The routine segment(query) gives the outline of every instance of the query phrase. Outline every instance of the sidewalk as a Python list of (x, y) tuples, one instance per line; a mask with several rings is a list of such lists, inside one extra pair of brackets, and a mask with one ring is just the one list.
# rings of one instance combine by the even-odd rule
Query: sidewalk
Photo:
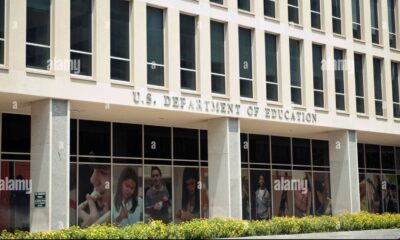
[(259, 236), (255, 237), (246, 237), (241, 239), (400, 239), (400, 229), (386, 229), (384, 230), (369, 230), (361, 231), (339, 232), (317, 233), (302, 234), (284, 235)]

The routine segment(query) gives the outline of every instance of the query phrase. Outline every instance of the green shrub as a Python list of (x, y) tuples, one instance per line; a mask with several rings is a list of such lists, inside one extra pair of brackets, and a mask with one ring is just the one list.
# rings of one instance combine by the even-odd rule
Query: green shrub
[(199, 239), (222, 238), (228, 238), (252, 236), (262, 236), (278, 234), (295, 234), (302, 233), (325, 232), (379, 229), (400, 228), (400, 214), (373, 214), (364, 212), (353, 214), (344, 214), (336, 216), (323, 216), (317, 217), (309, 216), (301, 218), (289, 217), (276, 217), (269, 221), (251, 221), (237, 220), (228, 218), (198, 219), (188, 222), (166, 225), (159, 221), (153, 221), (147, 224), (140, 223), (121, 228), (111, 225), (95, 225), (85, 229), (75, 226), (65, 229), (54, 231), (34, 233), (19, 231), (12, 233), (5, 230), (0, 232), (0, 239), (109, 239)]

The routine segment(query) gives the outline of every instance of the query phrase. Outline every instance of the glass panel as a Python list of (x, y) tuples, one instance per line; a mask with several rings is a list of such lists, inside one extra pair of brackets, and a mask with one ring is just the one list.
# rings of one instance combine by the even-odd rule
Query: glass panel
[(381, 169), (380, 158), (379, 146), (377, 145), (370, 145), (366, 144), (365, 146), (366, 162), (366, 167), (368, 168)]
[(144, 145), (145, 154), (144, 154), (146, 158), (158, 158), (171, 159), (171, 129), (167, 127), (144, 126), (144, 141), (145, 147)]
[(359, 174), (359, 178), (360, 198), (360, 209), (363, 211), (368, 211), (368, 207), (367, 192), (367, 182), (365, 178), (365, 174)]
[(246, 220), (250, 220), (250, 199), (249, 186), (250, 184), (249, 173), (248, 169), (241, 168), (241, 175), (242, 193), (241, 192), (242, 200), (242, 219)]
[(328, 141), (316, 140), (312, 140), (312, 149), (313, 165), (316, 166), (329, 166), (329, 145)]
[(0, 40), (0, 64), (4, 64), (4, 41)]
[(311, 25), (312, 27), (317, 29), (321, 29), (321, 18), (320, 14), (313, 12), (311, 12)]
[(266, 220), (271, 219), (272, 215), (271, 192), (271, 175), (270, 171), (264, 170), (251, 170), (250, 175), (250, 180), (251, 204), (251, 220)]
[(164, 67), (154, 65), (157, 64), (164, 65), (164, 61), (164, 15), (163, 11), (164, 10), (150, 7), (147, 7), (147, 62), (152, 64), (147, 66), (147, 72), (148, 84), (163, 86), (164, 84)]
[(129, 78), (130, 72), (130, 62), (128, 61), (113, 59), (111, 59), (111, 78), (115, 80), (120, 80), (129, 82), (130, 76)]
[(366, 174), (366, 189), (367, 195), (368, 211), (372, 213), (382, 213), (383, 208), (382, 195), (382, 179), (380, 175), (376, 174)]
[(329, 173), (319, 172), (314, 172), (313, 175), (314, 184), (313, 185), (315, 190), (314, 192), (315, 216), (327, 215), (331, 215), (332, 213), (331, 199), (330, 184), (330, 177)]
[(210, 0), (210, 2), (221, 4), (224, 4), (224, 0)]
[(71, 43), (71, 49), (76, 50), (88, 52), (92, 52), (92, 0), (71, 0), (71, 26), (71, 35), (70, 39)]
[(225, 28), (223, 23), (220, 23), (211, 21), (211, 25), (210, 23), (211, 29), (211, 73), (225, 74), (225, 43), (224, 45), (225, 37)]
[(252, 31), (249, 29), (239, 28), (239, 54), (240, 58), (239, 63), (240, 73), (240, 77), (251, 79), (252, 79), (252, 35)]
[(70, 155), (76, 155), (77, 153), (77, 120), (75, 119), (71, 119), (70, 122)]
[(73, 52), (70, 53), (71, 61), (71, 74), (76, 74), (90, 76), (92, 75), (92, 55), (86, 54), (84, 54)]
[(396, 48), (397, 46), (397, 40), (396, 35), (392, 34), (389, 34), (389, 40), (391, 49), (392, 48)]
[(320, 0), (310, 0), (311, 10), (316, 12), (320, 12)]
[(282, 137), (276, 137), (272, 136), (271, 139), (272, 160), (273, 165), (274, 164), (291, 164), (291, 155), (290, 138)]
[(212, 81), (212, 92), (214, 93), (225, 94), (225, 77), (223, 76), (213, 75), (213, 73), (211, 77)]
[(276, 36), (269, 34), (265, 34), (266, 61), (266, 78), (267, 82), (272, 82), (276, 83), (278, 82), (277, 75), (277, 45)]
[(333, 27), (333, 32), (339, 34), (341, 34), (341, 20), (339, 19), (334, 19), (336, 18), (332, 19)]
[(311, 165), (311, 153), (310, 140), (306, 139), (302, 139), (294, 138), (292, 140), (293, 162), (294, 165)]
[(267, 100), (274, 101), (278, 101), (278, 85), (274, 84), (267, 84)]
[(252, 10), (251, 9), (250, 0), (238, 0), (238, 9), (248, 11)]
[(319, 91), (314, 91), (314, 106), (317, 107), (323, 108), (324, 106), (324, 93)]
[(129, 50), (130, 52), (129, 43), (129, 39), (130, 31), (129, 27), (130, 9), (130, 5), (129, 1), (111, 0), (111, 28), (110, 32), (111, 36), (111, 56), (116, 57), (129, 59)]
[(253, 96), (253, 90), (252, 81), (246, 80), (240, 80), (240, 95), (241, 97), (245, 97), (252, 98)]
[(375, 101), (375, 107), (376, 115), (379, 116), (383, 116), (383, 105), (382, 101)]
[(312, 180), (312, 176), (311, 172), (301, 171), (293, 171), (292, 180), (298, 183), (298, 187), (290, 187), (294, 194), (295, 216), (298, 217), (304, 217), (313, 214), (313, 197), (312, 195), (313, 191)]
[(180, 17), (180, 46), (181, 52), (180, 50), (181, 60), (181, 68), (196, 69), (196, 44), (195, 37), (196, 25), (196, 21), (195, 17), (181, 14)]
[(343, 95), (338, 95), (337, 93), (336, 98), (336, 108), (337, 110), (341, 110), (345, 111), (345, 96)]
[(383, 188), (383, 199), (384, 207), (383, 211), (385, 212), (396, 213), (398, 212), (398, 205), (397, 188), (398, 190), (396, 175), (383, 175), (383, 179), (386, 184), (386, 188)]
[(379, 28), (378, 5), (378, 0), (370, 0), (371, 14), (371, 27), (375, 28)]
[(372, 35), (372, 42), (376, 44), (379, 44), (380, 38), (379, 34), (379, 30), (377, 29), (371, 29)]
[(181, 70), (181, 88), (184, 89), (192, 90), (196, 90), (196, 72), (185, 70)]
[(199, 158), (199, 135), (198, 130), (178, 128), (174, 128), (173, 131), (173, 139), (174, 155), (174, 159), (194, 160), (198, 160)]
[(120, 123), (113, 123), (113, 156), (124, 157), (142, 157), (142, 125), (136, 125)]
[(389, 32), (392, 33), (396, 33), (396, 12), (395, 14), (396, 8), (396, 0), (388, 0), (388, 14)]
[(291, 85), (301, 87), (301, 77), (300, 52), (300, 42), (296, 40), (290, 39), (290, 61)]
[(2, 130), (1, 134), (2, 143), (1, 141), (2, 147), (2, 152), (11, 152), (26, 153), (30, 153), (31, 139), (31, 120), (30, 116), (24, 115), (11, 114), (7, 114), (3, 113), (2, 118)]
[(283, 171), (275, 170), (277, 171), (272, 171), (272, 177), (274, 186), (273, 189), (273, 208), (274, 216), (293, 216), (293, 192), (291, 191), (286, 190), (285, 191), (283, 187), (278, 188), (275, 186), (281, 186), (286, 180), (291, 181), (292, 177), (292, 175), (291, 171)]
[(353, 38), (360, 39), (361, 39), (361, 26), (357, 24), (353, 24)]
[(313, 75), (314, 89), (322, 90), (324, 89), (323, 78), (322, 66), (323, 54), (323, 48), (322, 46), (313, 44), (312, 48), (313, 50)]
[(355, 75), (356, 87), (356, 96), (364, 96), (363, 76), (363, 55), (358, 54), (354, 54)]
[(332, 0), (332, 16), (334, 17), (341, 18), (341, 0)]
[(90, 121), (86, 120), (79, 120), (79, 155), (106, 156), (110, 156), (111, 132), (111, 127), (109, 122)]
[(27, 29), (26, 42), (46, 45), (50, 45), (50, 0), (27, 0)]
[(395, 170), (395, 156), (394, 147), (382, 146), (381, 147), (381, 155), (382, 169), (386, 169)]
[(264, 15), (270, 17), (275, 18), (275, 1), (273, 0), (264, 0)]
[(164, 86), (164, 67), (162, 66), (157, 66), (153, 64), (148, 64), (147, 67), (147, 74), (148, 84), (156, 85), (160, 86)]
[(247, 163), (248, 161), (249, 142), (247, 138), (248, 135), (243, 133), (240, 135), (241, 151), (241, 162), (243, 163)]
[(5, 0), (0, 0), (0, 38), (4, 38), (5, 36)]
[(26, 48), (26, 66), (30, 68), (33, 68), (45, 70), (50, 70), (50, 66), (49, 62), (50, 56), (50, 48), (27, 45)]
[(373, 59), (374, 77), (374, 85), (375, 95), (375, 99), (382, 99), (382, 89), (381, 72), (381, 60), (376, 58)]
[(356, 109), (358, 113), (363, 113), (365, 112), (364, 99), (365, 98), (356, 98)]
[(299, 22), (299, 9), (294, 7), (289, 6), (288, 9), (289, 18), (289, 22), (293, 22), (298, 24)]
[(201, 156), (201, 160), (208, 160), (208, 134), (207, 130), (200, 130), (200, 146)]
[(250, 162), (255, 163), (260, 163), (269, 164), (270, 162), (269, 140), (269, 136), (249, 134), (249, 138), (250, 158)]
[(296, 88), (292, 87), (291, 90), (291, 100), (293, 104), (296, 104), (301, 105), (302, 103), (302, 99), (301, 90), (300, 88)]
[(352, 19), (353, 23), (361, 23), (360, 10), (360, 0), (352, 0)]
[(344, 74), (343, 70), (344, 70), (343, 62), (344, 54), (342, 50), (338, 50), (336, 49), (334, 50), (335, 68), (335, 92), (338, 93), (344, 93)]
[(361, 168), (365, 168), (364, 157), (364, 145), (362, 144), (357, 144), (358, 156), (358, 167)]
[(392, 86), (393, 102), (398, 103), (400, 102), (400, 86), (399, 81), (400, 83), (399, 76), (399, 66), (400, 64), (393, 62), (391, 64), (391, 72)]

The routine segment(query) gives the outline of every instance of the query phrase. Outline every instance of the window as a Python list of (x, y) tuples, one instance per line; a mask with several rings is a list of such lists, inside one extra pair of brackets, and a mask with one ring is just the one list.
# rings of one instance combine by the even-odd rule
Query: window
[(380, 42), (379, 23), (378, 6), (378, 0), (370, 0), (371, 16), (371, 26), (372, 42), (376, 44), (379, 44)]
[(147, 83), (153, 85), (164, 86), (164, 24), (164, 10), (151, 7), (147, 7)]
[(249, 134), (249, 153), (250, 159), (248, 160), (252, 163), (260, 163), (269, 164), (270, 162), (269, 136)]
[(127, 1), (115, 0), (111, 0), (110, 12), (111, 20), (111, 67), (111, 79), (126, 81), (129, 81), (130, 69), (130, 36), (129, 38), (130, 32), (129, 16), (130, 14), (130, 3)]
[[(92, 75), (92, 0), (71, 0), (71, 17), (70, 22), (71, 26), (71, 34), (70, 38), (71, 44), (71, 73), (74, 74), (90, 76)], [(79, 63), (80, 68), (78, 69), (75, 68), (75, 62)]]
[(312, 151), (313, 165), (316, 166), (328, 166), (329, 168), (329, 143), (328, 141), (316, 140), (312, 140)]
[(366, 144), (365, 147), (366, 164), (366, 168), (379, 169), (381, 168), (380, 153), (380, 147), (377, 145), (372, 145)]
[(226, 89), (225, 82), (225, 26), (223, 23), (215, 22), (211, 21), (210, 25), (211, 31), (211, 79), (212, 91), (213, 93), (224, 94)]
[(293, 165), (311, 165), (311, 151), (310, 140), (308, 139), (293, 138), (292, 141), (292, 145)]
[(264, 16), (275, 18), (276, 16), (276, 0), (264, 0)]
[(291, 151), (290, 138), (284, 137), (271, 136), (271, 141), (272, 160), (272, 164), (287, 164), (287, 165), (291, 164)]
[(321, 7), (320, 0), (310, 0), (311, 10), (311, 24), (312, 28), (321, 29)]
[(381, 59), (375, 58), (373, 58), (374, 81), (375, 101), (375, 112), (377, 116), (383, 116), (383, 102), (382, 85), (381, 66)]
[(0, 0), (0, 64), (4, 64), (5, 60), (4, 61), (5, 41), (5, 0)]
[(394, 117), (396, 118), (400, 118), (400, 80), (399, 75), (400, 65), (399, 63), (391, 62), (391, 71), (392, 85), (393, 105)]
[(2, 114), (2, 118), (1, 129), (2, 130), (1, 135), (2, 142), (1, 143), (1, 151), (9, 153), (30, 153), (31, 139), (31, 117), (27, 115), (7, 114)]
[(118, 157), (134, 157), (138, 158), (142, 157), (142, 125), (137, 125), (121, 123), (112, 123), (112, 129), (113, 129), (112, 133), (113, 137), (112, 136), (113, 152), (113, 156)]
[(332, 24), (333, 32), (337, 34), (342, 34), (342, 28), (341, 9), (341, 0), (332, 0)]
[(362, 40), (361, 23), (361, 17), (360, 4), (360, 0), (352, 0), (352, 20), (353, 34), (353, 38)]
[(302, 83), (301, 76), (300, 47), (300, 41), (296, 40), (290, 39), (290, 67), (291, 89), (291, 103), (301, 105), (302, 103), (302, 91), (301, 87)]
[(96, 156), (110, 156), (111, 151), (110, 148), (111, 126), (109, 122), (90, 121), (86, 120), (79, 120), (79, 154), (89, 156), (87, 155)]
[(223, 5), (224, 4), (224, 0), (210, 0), (210, 2), (219, 4)]
[(266, 65), (266, 78), (267, 100), (274, 101), (278, 101), (279, 97), (278, 90), (278, 84), (277, 63), (278, 59), (277, 58), (277, 37), (274, 35), (269, 34), (265, 34)]
[(45, 70), (49, 70), (50, 51), (51, 47), (50, 19), (51, 9), (50, 11), (51, 4), (51, 0), (27, 0), (27, 22), (26, 29), (27, 27), (26, 38), (26, 67), (33, 68)]
[(344, 73), (344, 50), (334, 49), (335, 70), (335, 87), (336, 109), (339, 110), (345, 111), (346, 109), (345, 104), (346, 106), (345, 99), (345, 94)]
[(144, 126), (144, 158), (154, 158), (171, 159), (171, 129), (167, 127), (149, 126)]
[(356, 108), (358, 113), (365, 113), (364, 96), (364, 62), (363, 55), (359, 54), (354, 54), (355, 82), (356, 80), (355, 86), (356, 84)]
[(240, 80), (240, 96), (242, 97), (253, 98), (253, 81), (252, 76), (253, 78), (252, 67), (252, 31), (249, 29), (239, 28), (239, 58)]
[(298, 24), (299, 24), (299, 1), (297, 0), (288, 0), (288, 21), (291, 22)]
[(324, 79), (322, 70), (323, 52), (323, 46), (314, 44), (312, 45), (313, 53), (313, 74), (314, 96), (314, 106), (317, 107), (323, 108), (324, 106)]
[(389, 30), (389, 35), (390, 47), (392, 48), (396, 48), (397, 46), (397, 40), (396, 21), (399, 21), (396, 13), (397, 9), (397, 0), (388, 0), (388, 12)]
[(181, 89), (196, 90), (196, 20), (194, 16), (190, 16), (181, 14), (180, 17), (180, 40), (181, 72)]
[(238, 9), (250, 12), (251, 10), (251, 4), (250, 0), (237, 0), (238, 2)]
[(174, 159), (187, 160), (199, 160), (199, 131), (194, 129), (173, 128), (173, 149)]

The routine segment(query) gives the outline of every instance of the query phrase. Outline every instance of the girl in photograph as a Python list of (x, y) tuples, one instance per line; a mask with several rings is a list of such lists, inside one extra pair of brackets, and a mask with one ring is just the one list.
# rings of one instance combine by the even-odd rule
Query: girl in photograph
[(133, 224), (139, 221), (141, 221), (142, 217), (143, 200), (138, 196), (138, 180), (137, 175), (134, 169), (130, 167), (123, 168), (123, 170), (119, 178), (116, 193), (114, 197), (114, 201), (112, 214), (112, 218), (115, 224), (119, 226), (124, 226)]
[(199, 195), (199, 191), (197, 187), (198, 177), (198, 170), (194, 168), (185, 168), (183, 173), (182, 200), (182, 208), (177, 211), (176, 217), (183, 221), (187, 221), (196, 218), (200, 217)]

